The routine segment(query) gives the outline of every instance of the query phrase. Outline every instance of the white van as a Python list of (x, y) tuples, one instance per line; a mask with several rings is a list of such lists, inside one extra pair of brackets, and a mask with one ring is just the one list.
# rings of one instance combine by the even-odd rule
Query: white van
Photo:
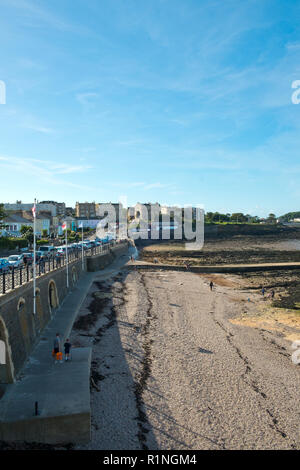
[(52, 246), (40, 246), (39, 249), (39, 251), (46, 255), (50, 256), (55, 254), (56, 252), (56, 248)]

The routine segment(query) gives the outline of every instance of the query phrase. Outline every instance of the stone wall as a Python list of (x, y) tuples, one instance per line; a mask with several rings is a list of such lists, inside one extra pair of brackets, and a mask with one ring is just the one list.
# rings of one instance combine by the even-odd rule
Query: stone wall
[(117, 245), (111, 248), (110, 248), (109, 252), (103, 255), (98, 255), (90, 257), (87, 258), (87, 269), (90, 273), (91, 272), (97, 271), (103, 269), (110, 264), (111, 264), (115, 257), (121, 256), (123, 254), (127, 253), (128, 249), (128, 244), (126, 243), (124, 244)]
[[(5, 341), (6, 351), (6, 365), (0, 364), (0, 383), (12, 383), (34, 346), (42, 334), (43, 330), (58, 308), (68, 292), (66, 281), (66, 268), (63, 267), (37, 278), (36, 283), (36, 315), (33, 315), (33, 281), (30, 282), (0, 297), (0, 340)], [(95, 271), (100, 270), (107, 266), (117, 257), (127, 252), (128, 248), (127, 242), (110, 249), (109, 253), (85, 258), (85, 269), (82, 271), (82, 261), (80, 260), (74, 262), (69, 265), (69, 284), (70, 288), (76, 285), (78, 279), (87, 271)]]
[[(14, 381), (15, 376), (21, 368), (43, 330), (61, 303), (68, 291), (66, 283), (66, 268), (62, 267), (36, 279), (36, 315), (33, 315), (33, 281), (22, 286), (0, 297), (0, 339), (4, 341), (6, 346), (6, 365), (0, 365), (0, 383), (9, 383)], [(69, 264), (69, 283), (71, 289), (75, 284), (83, 272), (81, 260)]]

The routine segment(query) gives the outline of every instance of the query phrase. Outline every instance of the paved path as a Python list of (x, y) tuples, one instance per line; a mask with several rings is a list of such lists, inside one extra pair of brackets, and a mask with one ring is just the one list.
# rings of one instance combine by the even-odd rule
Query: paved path
[[(232, 324), (229, 317), (255, 307), (254, 303), (241, 302), (241, 297), (247, 298), (248, 293), (235, 292), (232, 288), (219, 286), (211, 293), (206, 278), (192, 273), (147, 271), (130, 271), (123, 281), (123, 302), (115, 305), (116, 321), (105, 333), (93, 348), (94, 357), (99, 361), (99, 372), (103, 379), (100, 383), (100, 391), (93, 391), (92, 399), (93, 430), (91, 443), (84, 448), (97, 449), (274, 449), (300, 449), (299, 431), (300, 413), (299, 397), (300, 391), (300, 368), (292, 363), (290, 344), (270, 331), (260, 330)], [(120, 283), (114, 282), (115, 295), (120, 298)]]

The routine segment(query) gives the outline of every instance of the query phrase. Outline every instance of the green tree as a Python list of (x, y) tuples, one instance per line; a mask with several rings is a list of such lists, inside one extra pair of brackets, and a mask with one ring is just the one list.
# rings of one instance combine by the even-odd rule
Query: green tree
[(33, 242), (34, 237), (33, 232), (33, 230), (30, 226), (31, 230), (28, 230), (25, 235), (24, 237), (28, 242), (28, 243), (32, 244)]
[(33, 227), (25, 225), (22, 225), (20, 229), (20, 233), (22, 234), (22, 238), (26, 239), (29, 244), (32, 244), (33, 242), (33, 237), (34, 239), (33, 232)]
[(271, 224), (275, 224), (276, 222), (276, 218), (275, 214), (271, 213), (270, 213), (267, 219), (267, 222)]
[(231, 221), (233, 222), (240, 223), (244, 223), (248, 221), (247, 217), (242, 213), (233, 213), (231, 216)]
[(209, 223), (211, 223), (213, 221), (213, 217), (214, 213), (212, 212), (207, 212), (205, 215), (205, 221)]
[(6, 216), (7, 215), (4, 210), (4, 205), (2, 204), (0, 204), (0, 229), (4, 227), (5, 225), (3, 224), (3, 220)]
[(24, 238), (27, 233), (28, 232), (32, 231), (33, 233), (33, 230), (31, 226), (23, 225), (22, 225), (20, 229), (20, 232)]

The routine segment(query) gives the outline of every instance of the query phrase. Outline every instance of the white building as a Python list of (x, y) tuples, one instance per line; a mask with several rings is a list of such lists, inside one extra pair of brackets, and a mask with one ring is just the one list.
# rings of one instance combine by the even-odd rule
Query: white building
[(6, 232), (7, 232), (12, 235), (15, 236), (19, 237), (21, 234), (20, 230), (23, 225), (26, 226), (33, 227), (33, 222), (17, 214), (12, 214), (4, 219), (3, 222)]

